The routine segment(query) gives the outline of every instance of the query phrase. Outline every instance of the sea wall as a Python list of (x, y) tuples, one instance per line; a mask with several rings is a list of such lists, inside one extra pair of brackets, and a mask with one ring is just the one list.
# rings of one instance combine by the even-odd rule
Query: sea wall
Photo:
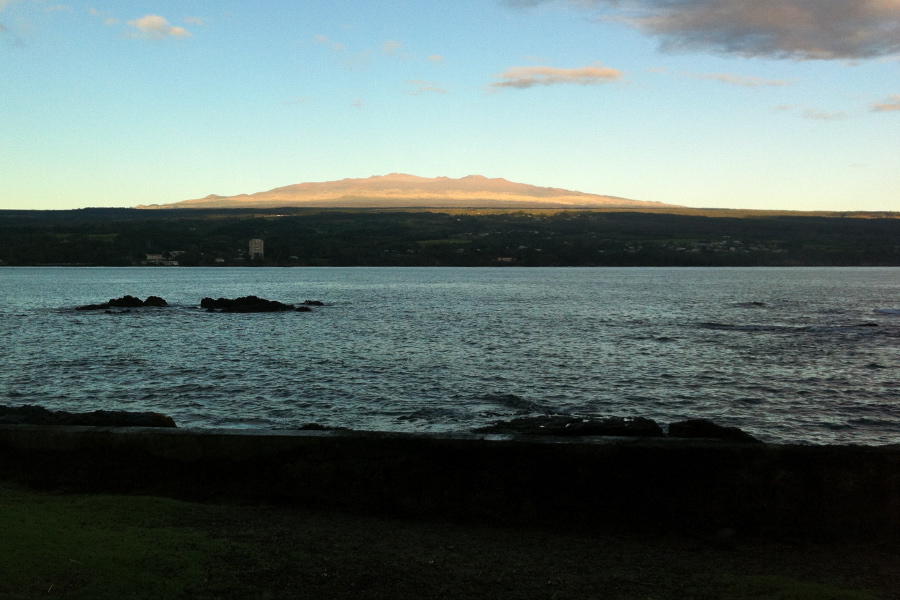
[(858, 538), (900, 535), (900, 446), (801, 446), (727, 443), (722, 441), (633, 438), (527, 438), (503, 435), (408, 434), (341, 431), (301, 431), (214, 430), (0, 425), (0, 478), (46, 488), (167, 495), (186, 499), (261, 502), (358, 510), (372, 513), (573, 527), (589, 530), (674, 530), (709, 534), (726, 527), (749, 533)]

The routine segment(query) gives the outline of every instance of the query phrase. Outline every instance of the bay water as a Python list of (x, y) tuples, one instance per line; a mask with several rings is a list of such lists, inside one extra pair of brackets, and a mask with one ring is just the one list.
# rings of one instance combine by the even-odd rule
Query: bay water
[[(770, 443), (900, 444), (900, 268), (8, 268), (0, 268), (0, 405), (38, 404), (54, 410), (151, 410), (171, 415), (181, 427), (295, 428), (310, 422), (370, 431), (467, 431), (500, 419), (523, 415), (644, 416), (665, 424), (687, 418), (704, 418), (739, 427)], [(202, 297), (239, 297), (247, 294), (294, 304), (317, 299), (326, 304), (309, 312), (242, 314), (210, 313), (198, 308)], [(126, 295), (164, 297), (170, 307), (78, 312), (75, 307)]]

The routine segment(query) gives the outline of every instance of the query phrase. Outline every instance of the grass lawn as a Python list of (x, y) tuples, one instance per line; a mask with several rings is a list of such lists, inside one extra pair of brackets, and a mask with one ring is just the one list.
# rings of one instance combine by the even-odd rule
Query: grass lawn
[(857, 600), (900, 598), (900, 545), (815, 543), (807, 540), (780, 541), (742, 538), (593, 535), (533, 528), (517, 528), (400, 519), (279, 507), (249, 507), (195, 504), (160, 498), (36, 492), (9, 484), (0, 484), (0, 599), (50, 598), (93, 599), (253, 598), (370, 599), (442, 598), (551, 599), (762, 599)]

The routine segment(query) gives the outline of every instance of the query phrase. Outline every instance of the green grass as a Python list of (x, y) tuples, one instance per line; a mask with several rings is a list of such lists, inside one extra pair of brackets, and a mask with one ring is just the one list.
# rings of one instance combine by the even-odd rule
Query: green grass
[(203, 586), (209, 558), (223, 551), (223, 542), (209, 538), (204, 532), (173, 523), (185, 517), (192, 505), (160, 498), (41, 494), (2, 485), (0, 492), (0, 598), (11, 599), (46, 597), (98, 600), (132, 598), (163, 599), (183, 597), (190, 589)]
[(620, 600), (872, 600), (894, 598), (900, 576), (900, 550), (865, 546), (786, 545), (760, 539), (726, 552), (697, 538), (581, 535), (546, 530), (423, 521), (279, 507), (246, 507), (189, 503), (153, 497), (45, 493), (0, 483), (0, 600), (47, 598), (104, 600), (108, 599), (275, 600), (290, 598), (396, 600), (431, 598), (444, 600), (554, 598), (562, 600), (613, 598)]

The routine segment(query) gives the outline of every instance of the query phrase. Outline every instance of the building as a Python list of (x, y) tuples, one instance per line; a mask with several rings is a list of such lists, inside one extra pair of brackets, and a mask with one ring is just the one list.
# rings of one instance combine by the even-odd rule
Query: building
[(257, 258), (264, 259), (264, 241), (261, 239), (251, 239), (249, 242), (249, 257), (252, 259)]

